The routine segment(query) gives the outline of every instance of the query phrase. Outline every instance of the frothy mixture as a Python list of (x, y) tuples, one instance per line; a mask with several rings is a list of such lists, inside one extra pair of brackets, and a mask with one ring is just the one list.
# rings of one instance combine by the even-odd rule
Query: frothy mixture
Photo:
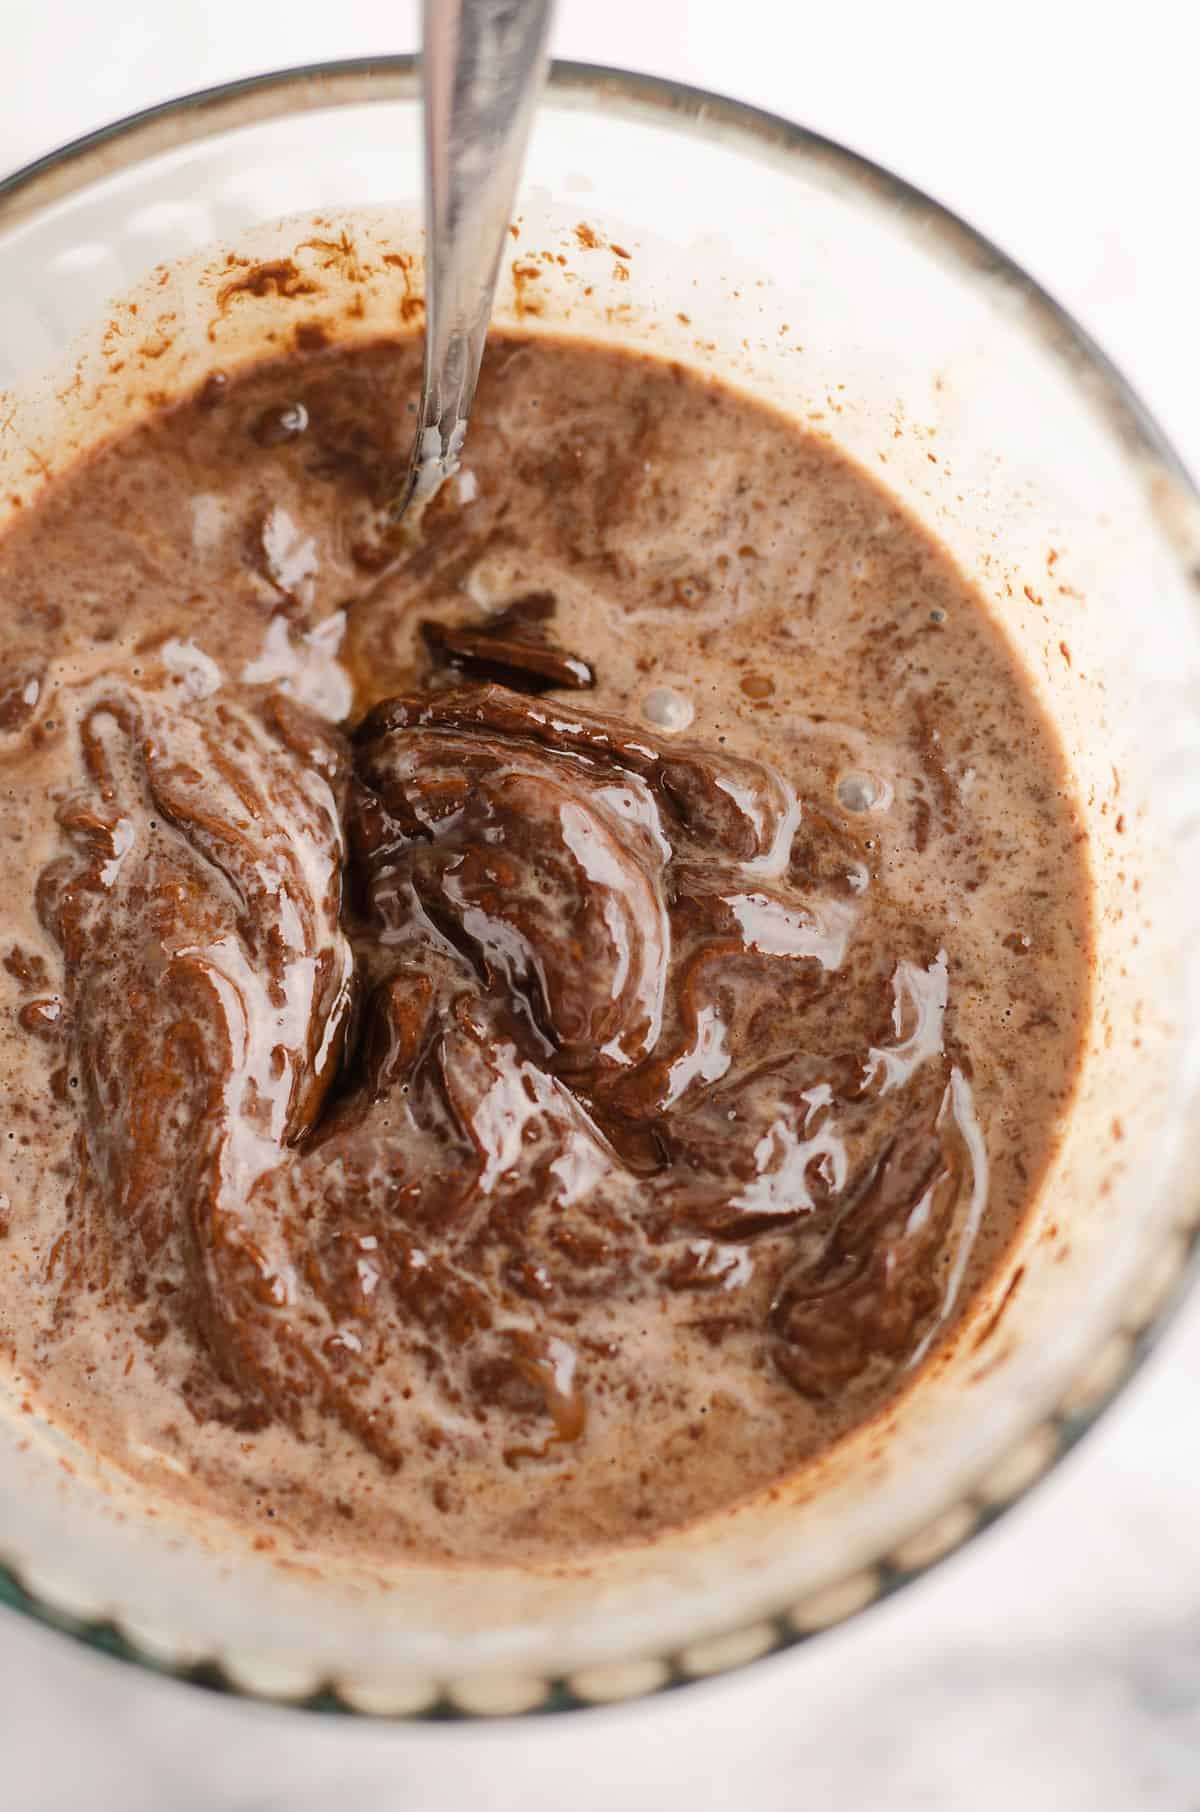
[(465, 465), (398, 558), (381, 539), (379, 511), (406, 453), (420, 364), (413, 341), (314, 352), (208, 382), (57, 479), (0, 541), (1, 962), (0, 1343), (8, 1365), (53, 1419), (163, 1497), (184, 1496), (283, 1544), (439, 1559), (534, 1561), (655, 1535), (789, 1475), (912, 1383), (1021, 1228), (1069, 1102), (1087, 1008), (1088, 912), (1082, 839), (1055, 739), (984, 606), (934, 542), (863, 473), (795, 424), (677, 367), (581, 342), (497, 339), (490, 350)]

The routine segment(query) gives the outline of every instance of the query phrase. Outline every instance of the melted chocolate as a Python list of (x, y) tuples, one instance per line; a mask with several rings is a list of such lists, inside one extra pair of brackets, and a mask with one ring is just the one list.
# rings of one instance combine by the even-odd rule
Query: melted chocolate
[(588, 662), (555, 646), (546, 631), (555, 609), (553, 593), (541, 592), (519, 598), (482, 624), (460, 625), (427, 620), (421, 624), (422, 635), (435, 661), (476, 680), (497, 681), (533, 694), (553, 689), (582, 690), (595, 686), (595, 672)]
[[(184, 1386), (194, 1409), (255, 1428), (279, 1414), (299, 1430), (329, 1414), (385, 1461), (404, 1451), (397, 1391), (413, 1365), (426, 1366), (451, 1400), (514, 1413), (514, 1440), (532, 1411), (547, 1419), (546, 1442), (578, 1439), (586, 1424), (588, 1366), (571, 1341), (579, 1303), (672, 1290), (721, 1295), (720, 1320), (759, 1339), (787, 1382), (809, 1395), (846, 1385), (876, 1359), (909, 1360), (944, 1301), (933, 1263), (974, 1181), (963, 1133), (970, 1089), (945, 1050), (946, 960), (880, 891), (861, 839), (796, 796), (764, 765), (657, 742), (620, 723), (533, 705), (492, 687), (384, 702), (358, 727), (347, 799), (351, 852), (344, 862), (339, 820), (344, 759), (336, 739), (275, 694), (253, 710), (218, 699), (168, 717), (104, 698), (80, 726), (89, 784), (58, 813), (76, 851), (43, 872), (40, 910), (66, 954), (66, 1002), (87, 1169), (68, 1261), (83, 1280), (159, 1307), (196, 1353)], [(342, 926), (343, 881), (359, 902), (350, 940)], [(346, 1043), (357, 994), (364, 998), (354, 1045)]]

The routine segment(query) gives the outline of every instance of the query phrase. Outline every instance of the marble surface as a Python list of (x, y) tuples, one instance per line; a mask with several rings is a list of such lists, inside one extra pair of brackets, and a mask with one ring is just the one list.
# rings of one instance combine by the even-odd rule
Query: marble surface
[[(793, 1655), (650, 1705), (513, 1727), (398, 1729), (323, 1720), (222, 1700), (122, 1668), (6, 1613), (0, 1615), (0, 1800), (17, 1812), (369, 1812), (391, 1806), (446, 1812), (484, 1800), (497, 1812), (628, 1812), (869, 1808), (1063, 1812), (1194, 1811), (1200, 1804), (1200, 1438), (1193, 1381), (1200, 1367), (1200, 1299), (1193, 1299), (1099, 1431), (1020, 1508), (918, 1586)], [(782, 7), (777, 0), (560, 0), (559, 54), (633, 65), (719, 88), (799, 118), (890, 164), (964, 213), (1024, 262), (1075, 312), (1131, 376), (1193, 467), (1200, 467), (1200, 371), (1194, 330), (1197, 262), (1193, 191), (1199, 146), (1189, 8), (1148, 0), (1117, 18), (1061, 0), (1012, 0), (1000, 11), (914, 0), (901, 9), (861, 0), (833, 9)], [(413, 0), (182, 0), (152, 9), (130, 0), (0, 0), (0, 170), (107, 119), (188, 88), (281, 64), (411, 47), (416, 30)]]

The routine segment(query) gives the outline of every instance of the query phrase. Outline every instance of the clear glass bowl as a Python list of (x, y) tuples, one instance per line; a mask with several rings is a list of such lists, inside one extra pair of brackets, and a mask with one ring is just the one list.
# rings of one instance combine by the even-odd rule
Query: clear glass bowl
[[(567, 330), (645, 346), (713, 372), (790, 410), (873, 469), (936, 530), (986, 592), (1061, 730), (1074, 770), (1096, 883), (1095, 1013), (1077, 1101), (1026, 1239), (951, 1351), (895, 1411), (830, 1454), (817, 1490), (810, 1477), (654, 1544), (547, 1571), (285, 1569), (230, 1531), (183, 1513), (151, 1517), (118, 1476), (20, 1408), (18, 1391), (0, 1379), (0, 1593), (115, 1652), (215, 1685), (380, 1714), (504, 1713), (624, 1698), (730, 1667), (834, 1624), (910, 1578), (968, 1537), (1052, 1465), (1128, 1375), (1181, 1281), (1200, 1214), (1197, 958), (1189, 924), (1200, 845), (1200, 504), (1178, 461), (1125, 383), (1064, 313), (981, 237), (887, 173), (791, 124), (715, 96), (616, 71), (557, 65), (536, 128), (498, 314), (532, 332)], [(419, 109), (411, 59), (287, 72), (174, 102), (74, 145), (0, 184), (0, 517), (34, 493), (49, 471), (128, 414), (315, 321), (346, 336), (396, 329), (420, 312)], [(294, 254), (306, 278), (301, 295), (223, 296), (229, 248), (261, 260)]]

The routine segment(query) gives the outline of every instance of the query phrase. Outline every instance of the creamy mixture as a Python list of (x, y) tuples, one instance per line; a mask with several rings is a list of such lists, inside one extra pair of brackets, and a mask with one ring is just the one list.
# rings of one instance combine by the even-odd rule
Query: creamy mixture
[(1085, 1012), (1089, 930), (1082, 838), (1055, 738), (982, 603), (937, 545), (864, 474), (799, 426), (675, 366), (575, 341), (496, 339), (485, 370), (464, 468), (401, 546), (380, 525), (410, 435), (420, 347), (411, 341), (318, 351), (208, 382), (59, 477), (0, 541), (0, 1023), (7, 1124), (0, 1139), (0, 1349), (51, 1417), (163, 1497), (182, 1496), (293, 1543), (432, 1558), (533, 1560), (651, 1536), (780, 1480), (886, 1404), (946, 1338), (1027, 1215), (1072, 1089)]

